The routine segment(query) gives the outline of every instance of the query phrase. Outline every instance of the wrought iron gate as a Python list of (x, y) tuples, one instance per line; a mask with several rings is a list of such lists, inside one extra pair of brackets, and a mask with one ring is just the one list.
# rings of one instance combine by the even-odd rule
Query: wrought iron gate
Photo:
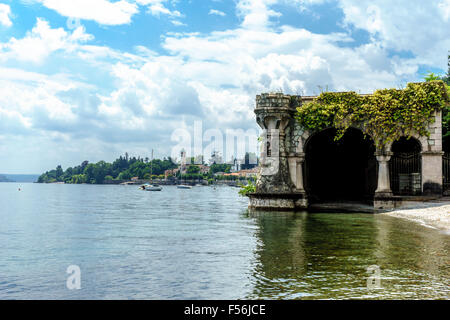
[(389, 164), (390, 170), (391, 189), (394, 194), (399, 195), (418, 195), (422, 193), (421, 160), (421, 153), (403, 153), (395, 152), (391, 159)]
[(450, 190), (450, 153), (446, 152), (443, 156), (443, 187), (444, 191), (446, 191)]

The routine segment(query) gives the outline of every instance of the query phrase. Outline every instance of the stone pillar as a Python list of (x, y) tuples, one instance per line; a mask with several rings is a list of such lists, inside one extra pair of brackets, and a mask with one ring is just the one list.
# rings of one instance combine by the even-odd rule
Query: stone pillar
[(378, 181), (377, 188), (375, 192), (374, 203), (374, 209), (379, 210), (392, 210), (395, 206), (395, 200), (393, 196), (392, 191), (390, 187), (389, 162), (393, 153), (391, 152), (378, 152), (375, 154), (378, 162)]
[(298, 192), (304, 193), (305, 192), (304, 188), (303, 177), (303, 164), (305, 160), (305, 156), (304, 153), (303, 153), (295, 155), (291, 155), (289, 159), (289, 168), (291, 180), (294, 183), (295, 187), (295, 191)]
[(390, 185), (389, 168), (389, 161), (392, 155), (392, 152), (388, 152), (382, 153), (376, 152), (376, 156), (378, 163), (378, 181), (377, 188), (375, 192), (376, 196), (392, 196), (392, 193)]
[(295, 195), (295, 202), (294, 204), (296, 209), (308, 209), (308, 199), (306, 193), (304, 189), (303, 176), (303, 165), (305, 158), (304, 153), (298, 153), (296, 154), (291, 154), (288, 159), (289, 165), (289, 173), (292, 184), (293, 183), (294, 187), (291, 194)]
[(286, 138), (289, 136), (290, 128), (293, 122), (295, 110), (291, 105), (291, 97), (280, 93), (264, 94), (257, 96), (255, 112), (258, 124), (267, 133), (263, 140), (266, 150), (261, 154), (260, 165), (260, 172), (256, 184), (256, 194), (290, 194), (295, 187), (290, 178), (289, 173), (289, 162), (288, 153), (286, 149)]
[(249, 195), (250, 201), (249, 208), (263, 210), (290, 210), (306, 207), (307, 203), (305, 198), (302, 193), (297, 192), (296, 186), (297, 176), (297, 161), (296, 157), (290, 157), (290, 142), (285, 139), (291, 139), (292, 128), (296, 111), (295, 107), (290, 96), (279, 93), (260, 94), (256, 98), (256, 104), (255, 113), (257, 122), (266, 134), (263, 138), (264, 147), (266, 152), (261, 152), (260, 169), (256, 183), (256, 192)]
[(430, 136), (422, 140), (422, 181), (422, 190), (424, 195), (436, 195), (441, 196), (443, 191), (443, 182), (442, 157), (444, 153), (442, 150), (442, 112), (438, 110), (435, 114), (435, 121), (429, 125)]
[(443, 180), (442, 161), (442, 157), (445, 152), (439, 151), (426, 151), (422, 153), (422, 189), (424, 195), (442, 195)]

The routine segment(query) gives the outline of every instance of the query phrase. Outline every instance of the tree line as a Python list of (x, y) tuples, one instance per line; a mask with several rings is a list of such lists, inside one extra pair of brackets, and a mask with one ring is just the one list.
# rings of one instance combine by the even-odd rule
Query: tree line
[(137, 177), (140, 179), (149, 179), (163, 176), (166, 170), (177, 168), (177, 166), (171, 158), (155, 159), (151, 161), (148, 158), (130, 157), (126, 153), (125, 156), (121, 156), (113, 162), (109, 163), (104, 161), (100, 161), (96, 163), (83, 162), (79, 165), (74, 167), (70, 167), (65, 170), (59, 164), (54, 170), (48, 171), (41, 175), (38, 179), (38, 183), (49, 183), (62, 182), (72, 184), (80, 184), (84, 183), (95, 184), (102, 184), (106, 181), (111, 180), (129, 180), (133, 177)]
[[(74, 167), (70, 167), (64, 170), (60, 164), (54, 169), (43, 173), (38, 179), (37, 183), (54, 183), (61, 182), (69, 184), (102, 184), (108, 181), (117, 180), (124, 181), (129, 180), (134, 177), (145, 180), (165, 178), (165, 172), (179, 167), (170, 157), (162, 159), (155, 159), (151, 161), (148, 158), (130, 157), (126, 153), (125, 156), (121, 156), (112, 163), (108, 163), (104, 161), (100, 161), (96, 163), (89, 163), (89, 161), (84, 161), (79, 165)], [(237, 177), (214, 177), (217, 172), (230, 173), (231, 169), (231, 165), (227, 164), (212, 164), (207, 173), (201, 173), (198, 165), (189, 165), (186, 172), (181, 175), (179, 171), (176, 175), (168, 175), (169, 179), (195, 180), (204, 179), (208, 180), (215, 179), (235, 180)]]

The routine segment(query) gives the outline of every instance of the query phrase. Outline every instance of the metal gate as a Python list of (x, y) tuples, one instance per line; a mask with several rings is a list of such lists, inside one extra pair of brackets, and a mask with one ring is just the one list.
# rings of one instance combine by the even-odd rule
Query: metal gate
[(421, 153), (403, 153), (395, 152), (390, 161), (389, 165), (390, 171), (391, 189), (394, 194), (399, 195), (420, 195), (422, 191), (421, 162)]
[(450, 190), (450, 153), (446, 152), (443, 156), (443, 187), (444, 191), (446, 191)]

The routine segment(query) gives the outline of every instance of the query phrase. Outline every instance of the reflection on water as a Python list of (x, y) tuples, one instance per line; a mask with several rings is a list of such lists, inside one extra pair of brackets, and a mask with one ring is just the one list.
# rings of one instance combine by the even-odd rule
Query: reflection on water
[[(258, 262), (253, 271), (255, 282), (254, 290), (247, 298), (294, 299), (355, 299), (359, 298), (398, 299), (421, 299), (448, 298), (450, 290), (450, 262), (448, 253), (450, 242), (449, 236), (404, 220), (379, 215), (357, 214), (263, 213), (248, 214), (259, 226), (257, 234), (259, 241), (257, 252)], [(379, 266), (381, 273), (381, 288), (368, 290), (367, 285), (367, 268), (373, 265)]]
[[(236, 187), (194, 187), (191, 191), (168, 187), (157, 193), (139, 191), (136, 186), (49, 185), (26, 184), (19, 193), (17, 184), (0, 183), (0, 299), (254, 299), (338, 299), (361, 298), (390, 299), (423, 298), (448, 298), (450, 281), (449, 256), (450, 236), (401, 219), (367, 214), (247, 213), (247, 200), (238, 196)], [(74, 291), (66, 289), (67, 267), (74, 264), (80, 266), (82, 274), (82, 290)], [(367, 268), (373, 265), (379, 266), (381, 273), (381, 289), (366, 288)]]

